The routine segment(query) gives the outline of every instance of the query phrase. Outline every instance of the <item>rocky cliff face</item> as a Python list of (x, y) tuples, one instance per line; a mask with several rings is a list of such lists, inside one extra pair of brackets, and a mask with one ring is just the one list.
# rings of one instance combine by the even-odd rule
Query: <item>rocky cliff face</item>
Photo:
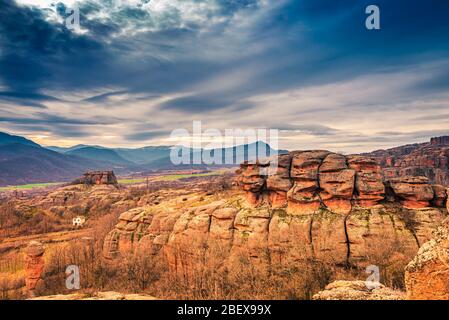
[(407, 291), (407, 298), (414, 300), (449, 300), (449, 220), (446, 220), (437, 230), (433, 239), (423, 245), (419, 250), (417, 256), (406, 266), (405, 280)]
[(88, 172), (84, 173), (82, 177), (77, 179), (70, 184), (72, 184), (77, 185), (75, 184), (97, 185), (117, 185), (118, 183), (115, 175), (113, 171), (90, 171), (92, 172)]
[(449, 186), (449, 136), (431, 138), (431, 142), (425, 143), (408, 145), (385, 150), (379, 150), (363, 155), (375, 157), (381, 165), (386, 179), (405, 176), (425, 176), (433, 183)]
[(316, 261), (333, 265), (362, 267), (373, 264), (380, 259), (387, 263), (399, 260), (408, 261), (415, 255), (420, 245), (430, 239), (432, 231), (446, 215), (446, 209), (434, 206), (443, 197), (440, 191), (436, 197), (433, 187), (424, 181), (400, 180), (386, 186), (382, 181), (381, 169), (374, 159), (360, 156), (347, 157), (325, 151), (304, 151), (279, 156), (277, 173), (268, 176), (263, 173), (269, 163), (243, 163), (239, 171), (238, 183), (242, 191), (218, 200), (212, 196), (200, 196), (193, 194), (188, 197), (168, 199), (156, 205), (135, 208), (122, 214), (116, 227), (106, 238), (103, 254), (110, 259), (137, 252), (153, 255), (160, 255), (166, 258), (171, 270), (184, 274), (190, 274), (197, 263), (213, 257), (217, 264), (217, 268), (225, 268), (245, 258), (259, 268), (286, 268), (302, 261)]
[(241, 165), (241, 174), (239, 182), (246, 194), (248, 202), (256, 205), (266, 201), (273, 207), (282, 207), (287, 205), (287, 211), (291, 214), (306, 214), (324, 207), (335, 213), (346, 214), (350, 212), (353, 205), (362, 207), (373, 206), (385, 197), (385, 187), (382, 181), (381, 169), (374, 159), (360, 156), (351, 156), (347, 157), (326, 151), (299, 151), (279, 156), (277, 173), (269, 176), (263, 175), (263, 168), (267, 167), (270, 163), (245, 163)]
[(239, 171), (239, 183), (246, 194), (247, 201), (255, 206), (265, 203), (272, 207), (286, 207), (289, 214), (306, 214), (323, 208), (335, 213), (347, 214), (354, 208), (372, 207), (382, 201), (399, 202), (406, 208), (415, 209), (428, 207), (432, 205), (438, 207), (444, 207), (447, 196), (444, 186), (438, 185), (431, 185), (427, 177), (403, 176), (384, 180), (381, 168), (376, 159), (365, 156), (345, 156), (325, 151), (296, 151), (289, 154), (279, 156), (278, 169), (275, 174), (267, 175), (265, 169), (269, 166), (269, 162), (261, 163), (243, 163)]
[(44, 266), (44, 248), (42, 244), (36, 241), (31, 241), (27, 247), (25, 251), (25, 282), (27, 291), (30, 296), (34, 296), (34, 292), (40, 281), (42, 281), (41, 277)]

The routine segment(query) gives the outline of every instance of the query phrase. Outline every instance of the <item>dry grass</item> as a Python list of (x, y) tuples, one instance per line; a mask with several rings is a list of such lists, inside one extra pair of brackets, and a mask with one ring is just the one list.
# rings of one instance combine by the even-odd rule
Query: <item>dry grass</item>
[[(156, 256), (143, 252), (128, 255), (114, 261), (103, 260), (103, 242), (106, 235), (115, 227), (119, 213), (108, 213), (111, 209), (106, 206), (99, 209), (95, 219), (90, 220), (90, 226), (94, 231), (89, 238), (48, 246), (45, 256), (46, 265), (44, 272), (45, 285), (37, 294), (45, 295), (71, 293), (65, 287), (67, 265), (77, 265), (80, 269), (82, 290), (86, 292), (95, 291), (110, 291), (141, 293), (147, 293), (162, 299), (311, 299), (313, 294), (321, 290), (329, 283), (338, 279), (366, 279), (368, 275), (363, 268), (346, 269), (308, 258), (303, 258), (271, 265), (269, 251), (256, 258), (248, 252), (243, 250), (233, 259), (232, 263), (224, 263), (229, 257), (229, 250), (217, 243), (208, 242), (207, 248), (192, 257), (181, 250), (176, 251), (180, 261), (190, 261), (182, 271), (171, 269), (163, 251)], [(379, 266), (381, 273), (381, 282), (393, 288), (400, 289), (404, 287), (403, 273), (404, 267), (414, 253), (403, 247), (400, 242), (390, 239), (391, 247), (377, 241), (369, 249), (370, 254), (366, 259), (370, 264)], [(6, 237), (15, 232), (26, 234), (51, 232), (66, 227), (65, 221), (59, 217), (36, 212), (29, 216), (17, 211), (11, 203), (3, 203), (0, 208), (0, 237)], [(207, 179), (199, 177), (191, 178), (195, 183), (195, 187), (211, 194), (218, 199), (227, 197), (222, 195), (231, 189), (230, 178), (223, 176), (214, 176)], [(165, 181), (147, 186), (134, 186), (128, 189), (129, 199), (137, 199), (150, 193), (169, 188), (177, 189), (192, 185), (192, 181)], [(18, 254), (0, 262), (0, 272), (19, 274), (23, 268), (21, 258)], [(15, 284), (0, 275), (0, 298), (12, 296), (8, 289)], [(299, 251), (302, 247), (289, 249)]]

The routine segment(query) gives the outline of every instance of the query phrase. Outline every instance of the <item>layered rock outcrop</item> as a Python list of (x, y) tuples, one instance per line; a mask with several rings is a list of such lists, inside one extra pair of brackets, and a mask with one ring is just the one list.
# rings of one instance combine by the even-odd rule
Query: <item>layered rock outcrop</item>
[(444, 207), (447, 197), (445, 187), (431, 184), (428, 178), (421, 176), (403, 176), (396, 178), (387, 178), (383, 177), (381, 168), (376, 159), (364, 156), (346, 156), (319, 150), (317, 151), (297, 151), (279, 156), (277, 163), (277, 169), (274, 174), (266, 175), (267, 169), (270, 165), (269, 161), (242, 164), (239, 170), (240, 176), (239, 182), (242, 185), (249, 203), (256, 205), (266, 202), (272, 207), (280, 207), (287, 206), (288, 213), (305, 214), (325, 208), (335, 213), (346, 214), (350, 212), (353, 207), (372, 207), (384, 200), (401, 202), (403, 206), (414, 209), (434, 206), (439, 207)]
[(44, 258), (43, 256), (45, 251), (43, 245), (39, 242), (35, 241), (31, 241), (25, 250), (25, 267), (24, 265), (25, 273), (25, 283), (27, 291), (30, 296), (34, 296), (35, 290), (39, 282), (43, 280), (41, 278), (44, 265)]
[(414, 208), (421, 208), (430, 206), (430, 202), (434, 197), (434, 190), (430, 184), (428, 178), (424, 177), (419, 177), (405, 176), (407, 177), (394, 178), (390, 179), (389, 183), (395, 195), (399, 198), (401, 202), (405, 207)]
[[(429, 239), (432, 231), (446, 215), (446, 209), (431, 207), (410, 209), (393, 200), (387, 201), (383, 198), (384, 188), (380, 183), (378, 166), (370, 160), (361, 158), (352, 158), (348, 161), (342, 161), (342, 156), (321, 152), (303, 154), (290, 166), (295, 180), (292, 184), (307, 186), (301, 189), (299, 195), (289, 194), (294, 187), (286, 191), (289, 185), (285, 169), (288, 165), (281, 162), (277, 165), (283, 170), (268, 185), (269, 176), (260, 175), (260, 164), (243, 164), (239, 180), (245, 195), (238, 193), (220, 200), (212, 196), (201, 196), (194, 194), (188, 197), (174, 197), (153, 205), (132, 209), (122, 214), (116, 227), (106, 238), (103, 254), (110, 259), (138, 252), (166, 258), (171, 270), (186, 274), (208, 259), (218, 261), (217, 268), (225, 268), (245, 259), (262, 268), (281, 268), (312, 260), (339, 266), (349, 266), (364, 267), (382, 259), (383, 263), (400, 260), (406, 264), (416, 253), (420, 245)], [(323, 159), (323, 164), (317, 166), (318, 159)], [(295, 201), (295, 208), (290, 207), (290, 201)], [(327, 175), (322, 181), (320, 174)]]
[(428, 178), (431, 183), (449, 186), (449, 136), (434, 137), (428, 143), (414, 144), (402, 146), (385, 150), (379, 150), (369, 153), (363, 154), (366, 156), (375, 157), (379, 162), (383, 169), (384, 175), (388, 178), (393, 178), (405, 176), (424, 176)]
[(435, 237), (431, 240), (423, 245), (416, 256), (406, 267), (405, 280), (407, 292), (407, 299), (416, 300), (449, 300), (449, 220), (445, 220), (435, 233)]
[(256, 206), (267, 199), (272, 207), (282, 207), (288, 204), (289, 213), (306, 214), (318, 210), (323, 207), (337, 213), (345, 214), (349, 213), (353, 205), (364, 206), (372, 206), (384, 199), (385, 189), (382, 179), (381, 169), (374, 159), (360, 156), (352, 156), (348, 157), (326, 151), (318, 150), (316, 151), (297, 151), (278, 156), (276, 173), (267, 176), (264, 172), (270, 166), (269, 162), (260, 163), (260, 162), (242, 164), (240, 169), (241, 175), (240, 182), (246, 192), (248, 201)]
[(242, 164), (237, 180), (241, 190), (220, 198), (214, 195), (206, 196), (193, 193), (189, 196), (166, 198), (154, 205), (144, 206), (130, 210), (122, 214), (116, 227), (105, 239), (104, 256), (111, 259), (130, 254), (141, 253), (165, 258), (171, 271), (184, 275), (204, 272), (205, 265), (219, 270), (239, 270), (243, 261), (260, 270), (281, 270), (297, 267), (300, 263), (312, 261), (337, 266), (362, 268), (374, 264), (406, 264), (416, 253), (421, 245), (430, 239), (432, 232), (446, 216), (446, 209), (438, 207), (445, 197), (440, 188), (434, 188), (423, 179), (409, 178), (384, 184), (380, 167), (374, 159), (362, 156), (345, 156), (325, 151), (299, 151), (279, 156), (275, 172), (268, 171), (273, 160)]
[(92, 172), (88, 172), (84, 173), (82, 177), (77, 179), (70, 184), (75, 184), (98, 185), (117, 185), (118, 183), (115, 175), (113, 171), (90, 171)]

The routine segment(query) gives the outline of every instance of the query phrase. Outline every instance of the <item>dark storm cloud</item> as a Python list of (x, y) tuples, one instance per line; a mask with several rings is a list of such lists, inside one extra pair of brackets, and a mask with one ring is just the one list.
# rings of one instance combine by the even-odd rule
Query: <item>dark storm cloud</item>
[(15, 104), (21, 106), (30, 107), (40, 109), (46, 109), (45, 102), (49, 102), (62, 101), (62, 100), (55, 97), (43, 94), (26, 92), (0, 91), (0, 102), (2, 101), (6, 103), (10, 103)]
[(236, 101), (232, 99), (226, 99), (222, 97), (211, 96), (203, 95), (194, 95), (173, 99), (165, 102), (160, 105), (161, 108), (170, 109), (182, 110), (188, 112), (192, 112), (192, 113), (211, 110), (216, 109), (220, 109), (232, 106)]
[(21, 92), (17, 92), (3, 91), (5, 92), (0, 92), (0, 97), (22, 99), (29, 99), (43, 101), (59, 101), (61, 100), (48, 95), (32, 93)]
[[(209, 78), (239, 64), (266, 65), (266, 69), (235, 90), (224, 92), (226, 99), (222, 99), (220, 93), (213, 96), (180, 98), (164, 105), (169, 108), (197, 111), (230, 106), (242, 98), (242, 94), (249, 96), (262, 92), (274, 92), (291, 87), (336, 81), (384, 68), (416, 61), (415, 54), (430, 51), (446, 50), (448, 46), (447, 37), (449, 30), (443, 13), (449, 6), (445, 1), (412, 1), (405, 5), (394, 4), (390, 1), (378, 1), (382, 14), (382, 31), (369, 33), (364, 27), (364, 9), (370, 1), (288, 1), (286, 5), (275, 8), (267, 16), (251, 26), (244, 41), (246, 45), (261, 44), (273, 42), (279, 44), (249, 57), (239, 57), (239, 51), (245, 51), (243, 44), (231, 42), (222, 32), (230, 26), (223, 23), (210, 28), (201, 26), (186, 28), (181, 26), (179, 12), (173, 9), (160, 21), (155, 22), (153, 17), (140, 7), (125, 7), (105, 18), (88, 18), (106, 8), (93, 1), (81, 2), (81, 26), (89, 31), (86, 35), (76, 35), (61, 25), (47, 22), (41, 10), (20, 6), (9, 0), (0, 0), (0, 29), (2, 36), (0, 67), (2, 81), (8, 88), (18, 88), (27, 92), (38, 92), (43, 88), (53, 88), (65, 90), (101, 87), (115, 85), (136, 92), (170, 93), (176, 91)], [(232, 59), (206, 59), (201, 56), (201, 47), (206, 46), (209, 40), (222, 38), (225, 51), (236, 56)], [(240, 10), (259, 10), (258, 1), (217, 1), (221, 9), (219, 13), (224, 17), (231, 17)], [(125, 27), (132, 29), (157, 25), (160, 29), (130, 36), (110, 38)], [(65, 15), (65, 5), (58, 4), (58, 13)], [(139, 55), (137, 60), (126, 59), (130, 52)]]
[(46, 22), (43, 11), (29, 7), (20, 7), (12, 1), (0, 0), (0, 38), (1, 42), (0, 49), (0, 77), (3, 84), (11, 90), (29, 93), (37, 93), (43, 88), (62, 88), (67, 89), (78, 86), (82, 87), (88, 83), (90, 83), (108, 55), (102, 44), (89, 37), (75, 35), (62, 25)]
[[(235, 117), (234, 121), (256, 126), (262, 117), (256, 119), (258, 104), (250, 99), (258, 96), (342, 82), (379, 74), (400, 73), (433, 61), (447, 60), (449, 49), (449, 25), (447, 21), (449, 2), (437, 0), (403, 2), (384, 0), (375, 1), (381, 10), (381, 31), (368, 31), (365, 27), (365, 7), (373, 2), (365, 0), (303, 0), (277, 1), (267, 6), (256, 0), (227, 0), (188, 2), (204, 10), (185, 18), (188, 7), (182, 7), (187, 1), (170, 6), (160, 15), (150, 13), (142, 6), (111, 9), (110, 2), (93, 0), (81, 1), (80, 9), (82, 33), (73, 33), (62, 24), (50, 21), (45, 10), (18, 4), (10, 0), (0, 0), (0, 103), (44, 109), (49, 102), (60, 102), (45, 92), (66, 94), (89, 91), (78, 100), (94, 109), (98, 106), (109, 105), (117, 95), (130, 103), (168, 96), (158, 107), (160, 112), (175, 113), (182, 111), (186, 118), (210, 112), (252, 112), (252, 116)], [(380, 109), (388, 110), (396, 102), (440, 94), (449, 88), (449, 66), (445, 63), (423, 70), (419, 74), (429, 77), (406, 83), (392, 95), (380, 95), (371, 101), (348, 101), (334, 113)], [(299, 132), (324, 137), (342, 133), (330, 125), (317, 125), (322, 121), (331, 119), (320, 118), (319, 114), (331, 114), (325, 104), (309, 110), (303, 110), (290, 124), (278, 125), (286, 131)], [(63, 124), (83, 127), (113, 123), (111, 119), (105, 121), (85, 120), (89, 115), (78, 118), (74, 115), (57, 118), (35, 114), (26, 119), (19, 117), (6, 117), (0, 121), (24, 125), (51, 124)], [(156, 131), (135, 131), (133, 125), (123, 121), (131, 129), (122, 136), (133, 141), (156, 138), (165, 131), (169, 133), (169, 125)], [(67, 17), (66, 7), (60, 3), (55, 6), (60, 17)], [(268, 119), (266, 127), (274, 127), (277, 119)], [(421, 107), (404, 105), (395, 107), (410, 110)], [(315, 118), (306, 123), (300, 119), (315, 114)], [(282, 115), (285, 106), (278, 105), (278, 116)], [(231, 78), (223, 80), (229, 73)]]
[(112, 124), (116, 122), (115, 120), (100, 118), (92, 120), (93, 119), (87, 119), (85, 120), (53, 115), (42, 113), (35, 113), (35, 118), (23, 117), (10, 117), (0, 116), (0, 122), (6, 122), (22, 124), (41, 124), (56, 125), (60, 124), (69, 125), (103, 125)]
[(105, 102), (111, 97), (112, 97), (126, 93), (128, 92), (126, 91), (113, 91), (115, 92), (110, 92), (102, 94), (89, 97), (90, 98), (83, 99), (84, 102), (90, 102), (94, 103)]
[(138, 132), (126, 135), (125, 138), (132, 141), (143, 141), (155, 138), (162, 137), (167, 137), (170, 135), (170, 131), (140, 131)]
[[(187, 29), (180, 26), (180, 19), (175, 13), (167, 14), (162, 21), (157, 21), (161, 30), (149, 31), (133, 37), (125, 36), (112, 39), (112, 35), (126, 28), (133, 30), (145, 25), (155, 25), (147, 12), (139, 8), (126, 7), (105, 18), (88, 18), (88, 15), (106, 9), (95, 2), (91, 1), (81, 4), (81, 27), (90, 31), (86, 35), (78, 35), (68, 30), (64, 25), (47, 22), (43, 11), (32, 7), (19, 6), (12, 1), (0, 0), (0, 15), (1, 49), (0, 64), (1, 80), (6, 87), (28, 92), (38, 92), (43, 88), (66, 90), (89, 89), (111, 85), (121, 86), (139, 92), (172, 92), (179, 89), (189, 82), (205, 79), (207, 74), (214, 70), (220, 70), (219, 62), (211, 64), (187, 56), (176, 60), (165, 60), (163, 56), (171, 52), (177, 55), (182, 54), (184, 43), (195, 39), (197, 28)], [(231, 14), (241, 6), (247, 6), (249, 2), (232, 1), (224, 13)], [(61, 16), (65, 16), (65, 5), (57, 4), (57, 10)], [(128, 54), (137, 52), (140, 56), (136, 61), (127, 59)]]
[(39, 109), (45, 109), (47, 108), (44, 104), (31, 100), (18, 99), (6, 97), (0, 97), (0, 102), (4, 102), (0, 103), (0, 107), (5, 108), (5, 109), (10, 108), (10, 104), (18, 107), (29, 107)]

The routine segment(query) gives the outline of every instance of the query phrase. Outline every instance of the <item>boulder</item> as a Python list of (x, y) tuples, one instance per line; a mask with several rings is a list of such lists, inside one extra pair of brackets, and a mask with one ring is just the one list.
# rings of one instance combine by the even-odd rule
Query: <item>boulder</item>
[(348, 281), (341, 280), (330, 283), (326, 286), (324, 290), (314, 295), (313, 300), (405, 300), (405, 294), (399, 291), (395, 291), (380, 284), (374, 288), (369, 288), (364, 281)]
[(293, 183), (290, 178), (290, 174), (291, 162), (292, 158), (290, 154), (286, 154), (278, 156), (278, 165), (276, 170), (274, 174), (269, 175), (267, 178), (267, 188), (269, 195), (269, 200), (272, 207), (282, 207), (286, 206), (287, 202), (287, 194), (288, 190), (292, 187)]
[(361, 207), (372, 207), (385, 198), (385, 187), (382, 179), (381, 168), (378, 162), (373, 158), (361, 156), (350, 156), (348, 159), (349, 168), (350, 168), (356, 171), (355, 184), (355, 191), (353, 197), (354, 202)]
[(321, 172), (320, 168), (319, 183), (321, 190), (320, 197), (326, 207), (330, 210), (336, 213), (342, 213), (346, 214), (349, 213), (352, 207), (351, 202), (354, 190), (355, 175), (355, 171), (351, 169), (340, 169), (336, 171)]
[(260, 203), (262, 197), (262, 193), (266, 184), (266, 180), (267, 178), (262, 169), (266, 166), (258, 162), (245, 162), (240, 165), (241, 176), (239, 182), (246, 194), (247, 201), (251, 204), (256, 205)]
[(294, 183), (292, 188), (287, 192), (288, 204), (288, 210), (290, 213), (305, 214), (316, 211), (321, 207), (321, 200), (319, 196), (319, 183), (318, 176), (320, 166), (325, 158), (329, 155), (329, 151), (316, 150), (318, 151), (308, 151), (292, 153), (292, 160), (290, 176)]
[(400, 200), (403, 205), (408, 208), (421, 208), (430, 206), (430, 202), (434, 197), (434, 192), (432, 187), (429, 182), (428, 178), (424, 177), (404, 176), (406, 177), (394, 178), (389, 180), (390, 185), (394, 193)]

